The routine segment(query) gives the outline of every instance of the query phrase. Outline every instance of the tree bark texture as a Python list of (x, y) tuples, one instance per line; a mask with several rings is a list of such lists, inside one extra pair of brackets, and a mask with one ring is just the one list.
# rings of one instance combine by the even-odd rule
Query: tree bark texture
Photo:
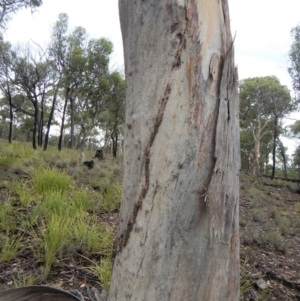
[(256, 124), (255, 128), (253, 131), (254, 143), (253, 158), (252, 171), (253, 175), (259, 175), (260, 173), (260, 145), (262, 136), (261, 133), (261, 125), (260, 121), (257, 121)]
[(276, 152), (278, 133), (277, 134), (278, 130), (277, 128), (278, 126), (278, 118), (275, 114), (274, 123), (274, 128), (273, 141), (272, 158), (273, 163), (272, 166), (272, 172), (271, 179), (274, 179), (275, 175), (276, 161)]
[(239, 258), (238, 205), (240, 153), (239, 140), (239, 108), (237, 90), (237, 72), (234, 65), (233, 40), (231, 35), (227, 0), (164, 0), (135, 1), (131, 0), (119, 0), (119, 7), (124, 47), (126, 86), (126, 107), (123, 192), (118, 233), (115, 248), (115, 258), (109, 300), (168, 301), (194, 301), (239, 300)]

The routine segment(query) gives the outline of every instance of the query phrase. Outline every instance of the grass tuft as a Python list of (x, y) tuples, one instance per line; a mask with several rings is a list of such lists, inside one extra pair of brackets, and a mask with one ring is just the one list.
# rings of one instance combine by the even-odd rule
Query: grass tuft
[(32, 181), (33, 187), (36, 191), (38, 193), (44, 196), (51, 192), (59, 192), (62, 194), (66, 193), (69, 190), (71, 181), (70, 177), (64, 172), (60, 171), (56, 169), (44, 168), (38, 168), (33, 171)]

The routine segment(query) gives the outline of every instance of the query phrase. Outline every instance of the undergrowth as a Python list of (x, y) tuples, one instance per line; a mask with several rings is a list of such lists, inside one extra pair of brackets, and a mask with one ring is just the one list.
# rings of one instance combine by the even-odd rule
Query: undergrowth
[[(78, 151), (49, 149), (48, 151), (34, 150), (28, 144), (14, 142), (12, 145), (1, 143), (0, 150), (0, 169), (7, 171), (0, 177), (6, 177), (5, 182), (0, 188), (8, 192), (0, 200), (0, 269), (2, 264), (11, 262), (20, 254), (31, 251), (33, 258), (34, 271), (11, 273), (11, 280), (15, 287), (45, 282), (52, 272), (53, 265), (60, 262), (69, 261), (77, 257), (87, 258), (86, 268), (94, 272), (104, 287), (108, 290), (110, 280), (112, 265), (113, 242), (115, 234), (115, 225), (110, 225), (101, 221), (101, 214), (119, 211), (122, 189), (120, 183), (121, 165), (107, 154), (104, 161), (96, 161), (94, 169), (88, 170), (79, 160), (80, 156)], [(86, 157), (91, 159), (94, 154), (86, 152)]]

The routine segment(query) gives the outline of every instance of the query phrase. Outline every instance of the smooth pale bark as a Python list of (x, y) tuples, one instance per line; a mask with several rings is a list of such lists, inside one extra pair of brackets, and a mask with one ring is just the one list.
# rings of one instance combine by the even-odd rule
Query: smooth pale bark
[(187, 1), (179, 0), (153, 0), (145, 1), (119, 0), (119, 6), (124, 48), (126, 84), (126, 108), (123, 192), (119, 226), (115, 248), (115, 259), (110, 292), (108, 300), (113, 301), (131, 300), (144, 301), (168, 300), (173, 301), (196, 301), (239, 300), (239, 260), (238, 203), (240, 154), (239, 139), (239, 108), (237, 92), (237, 74), (234, 64), (233, 42), (230, 30), (227, 1), (210, 0)]
[(260, 164), (259, 160), (260, 156), (260, 148), (261, 136), (261, 132), (260, 121), (258, 121), (256, 125), (255, 130), (253, 130), (254, 144), (253, 156), (252, 173), (254, 175), (259, 175), (260, 173)]

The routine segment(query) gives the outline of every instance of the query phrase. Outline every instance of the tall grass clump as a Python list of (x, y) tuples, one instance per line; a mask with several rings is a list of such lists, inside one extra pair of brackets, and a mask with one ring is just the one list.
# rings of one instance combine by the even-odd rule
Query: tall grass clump
[(25, 158), (31, 157), (31, 156), (35, 155), (35, 151), (30, 144), (26, 143), (23, 143), (17, 142), (12, 144), (12, 150), (16, 155), (17, 153), (18, 157)]
[(95, 207), (91, 199), (91, 196), (89, 192), (85, 189), (81, 188), (82, 189), (76, 190), (74, 192), (72, 198), (72, 204), (74, 208), (72, 209), (75, 211), (83, 211), (85, 212), (90, 211), (94, 211)]
[(0, 168), (2, 169), (6, 169), (12, 166), (16, 160), (16, 158), (14, 156), (10, 155), (0, 155)]
[(0, 208), (0, 230), (8, 232), (8, 231), (13, 230), (15, 226), (14, 223), (14, 210), (13, 205), (10, 198), (8, 198), (3, 202), (1, 203)]
[(66, 194), (62, 194), (59, 190), (57, 191), (52, 191), (45, 195), (43, 201), (41, 202), (41, 206), (44, 216), (48, 217), (48, 218), (52, 216), (67, 216), (70, 210), (69, 209), (70, 206), (67, 202), (66, 198)]
[(33, 187), (36, 191), (38, 193), (44, 196), (51, 192), (59, 192), (63, 194), (67, 192), (69, 189), (71, 181), (71, 178), (64, 172), (58, 170), (54, 168), (55, 169), (45, 168), (38, 168), (33, 171), (32, 182)]
[(43, 251), (44, 257), (44, 264), (42, 273), (44, 280), (48, 275), (52, 265), (55, 261), (58, 254), (63, 252), (64, 248), (68, 245), (70, 238), (70, 230), (71, 232), (70, 226), (69, 219), (63, 216), (59, 216), (53, 215), (48, 222), (46, 226), (45, 226), (40, 229), (42, 238), (40, 240), (40, 248), (41, 246)]
[(94, 265), (89, 268), (96, 274), (104, 288), (108, 293), (109, 290), (112, 272), (112, 261), (110, 257), (103, 257), (100, 262), (100, 264), (93, 262)]
[(10, 261), (15, 257), (17, 253), (20, 248), (21, 244), (20, 239), (16, 237), (11, 238), (10, 236), (6, 236), (5, 239), (3, 236), (3, 239), (0, 239), (1, 246), (0, 255), (0, 263), (5, 261), (9, 262)]
[(108, 212), (114, 211), (118, 211), (120, 207), (122, 192), (122, 188), (120, 184), (118, 183), (115, 184), (108, 187), (107, 187), (103, 194), (103, 210), (107, 211)]

